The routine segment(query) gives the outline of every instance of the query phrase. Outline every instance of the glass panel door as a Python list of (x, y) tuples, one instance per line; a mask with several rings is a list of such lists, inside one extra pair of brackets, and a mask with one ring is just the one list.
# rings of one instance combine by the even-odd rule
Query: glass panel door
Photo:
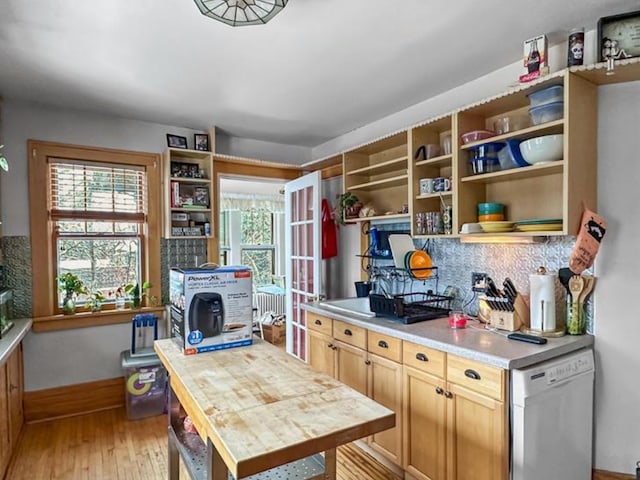
[(315, 172), (285, 184), (285, 226), (286, 284), (286, 348), (287, 352), (305, 361), (307, 356), (307, 335), (305, 321), (305, 313), (302, 309), (303, 303), (317, 301), (319, 297), (321, 258), (320, 254), (321, 238), (321, 223), (320, 200), (321, 176), (320, 172)]

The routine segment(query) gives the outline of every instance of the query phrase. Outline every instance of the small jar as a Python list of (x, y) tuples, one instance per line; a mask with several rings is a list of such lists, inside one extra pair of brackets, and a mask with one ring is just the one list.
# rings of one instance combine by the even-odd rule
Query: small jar
[(449, 315), (449, 325), (451, 328), (458, 329), (466, 328), (467, 322), (467, 318), (463, 311), (451, 311)]

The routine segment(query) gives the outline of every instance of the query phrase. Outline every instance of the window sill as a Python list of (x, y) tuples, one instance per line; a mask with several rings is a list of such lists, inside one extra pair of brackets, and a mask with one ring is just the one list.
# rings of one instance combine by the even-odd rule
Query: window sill
[(136, 309), (131, 308), (119, 310), (112, 310), (97, 312), (79, 312), (72, 315), (59, 315), (40, 317), (33, 319), (32, 331), (37, 333), (91, 327), (118, 324), (131, 322), (134, 315), (140, 313), (155, 313), (162, 318), (164, 310), (164, 306), (146, 307)]

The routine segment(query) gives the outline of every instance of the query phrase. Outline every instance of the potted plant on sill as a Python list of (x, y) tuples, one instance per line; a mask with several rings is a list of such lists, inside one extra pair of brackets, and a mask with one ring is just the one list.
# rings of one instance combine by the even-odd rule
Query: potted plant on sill
[(59, 290), (65, 292), (65, 296), (62, 302), (62, 310), (64, 314), (74, 314), (76, 310), (76, 299), (78, 295), (87, 293), (87, 289), (81, 279), (76, 275), (70, 272), (67, 272), (57, 278)]
[(337, 203), (336, 210), (334, 214), (334, 219), (341, 224), (345, 224), (345, 220), (351, 218), (357, 218), (361, 208), (362, 208), (362, 204), (356, 195), (348, 191), (341, 194), (337, 195)]

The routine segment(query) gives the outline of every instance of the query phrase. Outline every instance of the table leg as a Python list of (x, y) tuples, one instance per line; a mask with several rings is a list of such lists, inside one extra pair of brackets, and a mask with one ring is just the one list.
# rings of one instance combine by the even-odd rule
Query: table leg
[(334, 448), (329, 450), (325, 451), (324, 460), (325, 465), (325, 469), (324, 478), (327, 480), (336, 480), (336, 449)]
[[(179, 453), (177, 445), (172, 440), (172, 436), (170, 432), (168, 432), (168, 468), (169, 480), (178, 480), (180, 475), (179, 470)], [(179, 414), (180, 405), (171, 387), (171, 376), (168, 377), (168, 396), (167, 401), (168, 405), (168, 413), (167, 417), (168, 421), (168, 429), (170, 430), (172, 426), (172, 421), (174, 418), (178, 418)]]
[(228, 476), (228, 471), (227, 467), (222, 458), (218, 452), (213, 445), (209, 438), (207, 441), (207, 464), (211, 466), (207, 473), (207, 480), (227, 480)]
[(177, 446), (172, 440), (170, 433), (168, 436), (168, 460), (169, 480), (179, 480), (179, 454)]

